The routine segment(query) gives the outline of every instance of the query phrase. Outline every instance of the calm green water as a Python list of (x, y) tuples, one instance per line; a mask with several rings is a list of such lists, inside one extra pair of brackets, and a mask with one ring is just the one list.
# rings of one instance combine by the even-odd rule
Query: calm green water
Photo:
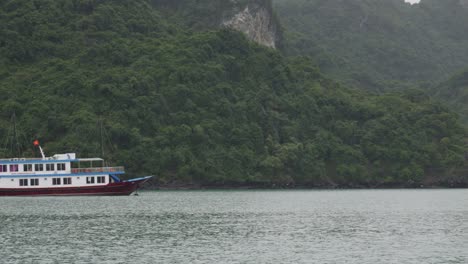
[(139, 197), (0, 198), (0, 263), (357, 263), (468, 263), (468, 190), (360, 190), (356, 191), (218, 191), (142, 192)]

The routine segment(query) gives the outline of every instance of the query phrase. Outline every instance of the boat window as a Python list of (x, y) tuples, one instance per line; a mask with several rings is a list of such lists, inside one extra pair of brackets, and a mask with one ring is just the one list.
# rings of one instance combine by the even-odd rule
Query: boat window
[(100, 176), (98, 177), (97, 178), (97, 183), (105, 183), (105, 176)]
[(59, 178), (53, 178), (52, 181), (53, 179), (53, 183), (51, 184), (56, 185), (60, 185), (61, 183), (61, 179)]
[(28, 180), (26, 179), (20, 179), (19, 184), (21, 186), (28, 186)]
[(39, 179), (30, 179), (30, 185), (33, 186), (38, 186), (39, 184)]
[(65, 185), (69, 185), (72, 184), (72, 179), (70, 178), (64, 178), (63, 181), (64, 186)]
[(94, 184), (95, 180), (94, 177), (86, 177), (87, 179), (87, 184)]
[(58, 171), (62, 171), (66, 170), (66, 166), (65, 163), (58, 163), (57, 165), (57, 169)]
[(11, 164), (10, 167), (10, 172), (17, 172), (19, 167), (18, 164)]
[(7, 165), (0, 165), (0, 172), (7, 172), (8, 170), (7, 169)]
[(44, 170), (43, 165), (44, 164), (35, 164), (35, 171), (43, 171)]
[(46, 171), (54, 171), (55, 169), (55, 164), (46, 164)]
[(32, 164), (23, 164), (23, 171), (25, 172), (32, 171)]

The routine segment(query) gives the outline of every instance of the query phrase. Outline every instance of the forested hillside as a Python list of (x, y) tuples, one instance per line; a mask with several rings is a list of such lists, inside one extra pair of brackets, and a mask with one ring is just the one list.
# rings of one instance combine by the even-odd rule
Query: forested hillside
[(453, 106), (453, 108), (458, 110), (465, 123), (468, 123), (468, 69), (455, 75), (448, 80), (437, 85), (432, 91), (436, 98), (440, 98), (445, 101), (449, 105)]
[(162, 185), (243, 186), (417, 186), (421, 184), (454, 185), (467, 184), (466, 175), (455, 176), (450, 172), (463, 165), (466, 133), (456, 115), (418, 90), (373, 95), (338, 84), (323, 75), (308, 57), (284, 57), (281, 52), (252, 43), (241, 33), (227, 29), (194, 30), (183, 21), (176, 23), (150, 1), (62, 0), (37, 1), (17, 0), (0, 2), (0, 133), (3, 137), (2, 157), (10, 157), (16, 148), (10, 149), (11, 116), (15, 113), (23, 155), (33, 155), (32, 140), (38, 137), (48, 154), (75, 151), (81, 156), (101, 156), (99, 126), (102, 119), (106, 158), (117, 164), (124, 164), (131, 175), (157, 175), (157, 183)]
[(401, 0), (273, 0), (285, 29), (286, 38), (285, 49), (288, 55), (310, 55), (325, 73), (348, 84), (374, 91), (387, 91), (393, 89), (420, 86), (424, 89), (430, 88), (428, 84), (444, 81), (457, 72), (468, 66), (468, 6), (466, 0), (422, 0), (420, 4), (412, 5)]

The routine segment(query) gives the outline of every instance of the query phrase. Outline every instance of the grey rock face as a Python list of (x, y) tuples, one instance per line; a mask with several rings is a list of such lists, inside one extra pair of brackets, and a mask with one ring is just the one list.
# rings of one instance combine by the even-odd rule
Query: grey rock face
[(281, 39), (281, 29), (273, 11), (272, 0), (151, 0), (151, 3), (156, 7), (165, 12), (172, 12), (186, 19), (189, 26), (196, 30), (203, 30), (224, 27), (230, 28), (241, 31), (246, 34), (248, 38), (258, 43), (272, 48), (276, 48), (280, 45)]
[(233, 13), (223, 19), (222, 26), (232, 28), (240, 31), (244, 33), (252, 40), (267, 47), (276, 48), (280, 38), (279, 26), (274, 16), (271, 3), (271, 0), (255, 0), (243, 1), (243, 4), (236, 0), (229, 0), (234, 3), (236, 7)]
[(468, 9), (468, 0), (458, 0), (460, 1), (460, 5), (465, 8)]

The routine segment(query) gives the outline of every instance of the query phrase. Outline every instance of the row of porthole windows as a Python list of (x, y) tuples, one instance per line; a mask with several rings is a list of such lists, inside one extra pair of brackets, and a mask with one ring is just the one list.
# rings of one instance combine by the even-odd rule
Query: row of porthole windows
[[(29, 179), (29, 185), (32, 186), (38, 186), (39, 184), (39, 179)], [(19, 182), (19, 186), (28, 186), (28, 179), (20, 179)]]
[[(68, 185), (72, 184), (72, 178), (70, 177), (65, 177), (67, 178), (52, 178), (52, 185), (61, 185), (62, 183), (62, 179), (63, 179), (63, 183), (64, 185)], [(19, 181), (19, 185), (22, 186), (38, 186), (39, 184), (39, 179), (29, 179), (29, 185), (28, 183), (28, 179), (20, 179)], [(98, 177), (86, 177), (86, 183), (89, 184), (94, 184), (96, 178), (96, 182), (99, 183), (106, 183), (106, 177), (104, 176), (96, 176)], [(44, 178), (45, 182), (48, 178)], [(80, 177), (76, 178), (79, 179)]]
[(68, 177), (66, 178), (56, 178), (52, 178), (52, 184), (55, 185), (61, 185), (62, 183), (61, 184), (62, 179), (63, 179), (63, 185), (68, 185), (72, 184), (72, 178)]
[(99, 183), (105, 183), (105, 176), (99, 176), (95, 177), (86, 177), (86, 183), (89, 184), (93, 184), (95, 183), (95, 179), (96, 177), (96, 182)]
[[(65, 171), (66, 169), (66, 164), (64, 163), (60, 163), (54, 164), (56, 163), (52, 163), (48, 164), (45, 164), (45, 170), (48, 171), (56, 171), (54, 170), (61, 171)], [(3, 172), (18, 172), (20, 167), (19, 168), (19, 164), (12, 164), (8, 165), (2, 164), (4, 165), (0, 165), (0, 173)], [(23, 164), (23, 172), (32, 172), (33, 170), (33, 164)], [(34, 164), (34, 171), (44, 171), (44, 164)]]
[[(39, 179), (20, 179), (19, 182), (19, 186), (39, 186)], [(62, 178), (52, 178), (52, 184), (55, 185), (61, 185)], [(71, 185), (72, 183), (72, 178), (63, 178), (63, 184), (66, 185)], [(48, 180), (46, 179), (45, 179), (43, 180)]]
[[(66, 178), (52, 178), (52, 185), (61, 185), (62, 183), (62, 179), (63, 179), (63, 185), (71, 185), (72, 183), (72, 178), (70, 177), (64, 177)], [(20, 179), (19, 182), (19, 186), (38, 186), (39, 184), (39, 179), (29, 179), (29, 185), (28, 183), (28, 179)], [(94, 184), (95, 182), (95, 178), (96, 178), (97, 183), (105, 183), (105, 176), (97, 176), (97, 177), (86, 177), (86, 180), (87, 184)], [(47, 178), (43, 179), (47, 181)]]

